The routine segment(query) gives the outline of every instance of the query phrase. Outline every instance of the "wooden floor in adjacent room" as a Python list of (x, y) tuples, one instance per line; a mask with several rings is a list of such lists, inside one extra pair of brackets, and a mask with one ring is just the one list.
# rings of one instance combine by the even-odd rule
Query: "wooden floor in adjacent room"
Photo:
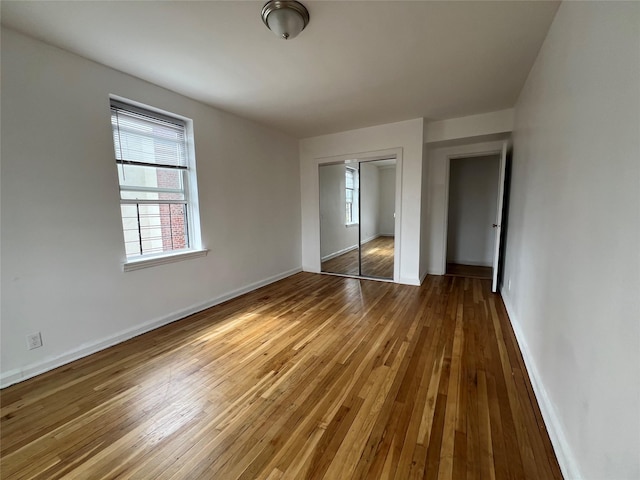
[(558, 479), (562, 478), (501, 299), (490, 291), (490, 281), (455, 277), (427, 277), (422, 287), (301, 273), (2, 391), (1, 446), (1, 479), (111, 478), (166, 479), (420, 479)]
[(446, 274), (449, 275), (473, 278), (487, 279), (491, 279), (493, 274), (493, 268), (484, 266), (468, 265), (452, 263), (446, 263)]

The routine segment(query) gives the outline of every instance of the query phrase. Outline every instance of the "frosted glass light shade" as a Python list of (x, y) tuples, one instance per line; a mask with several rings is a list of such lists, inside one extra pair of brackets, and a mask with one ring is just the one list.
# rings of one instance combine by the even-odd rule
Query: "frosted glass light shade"
[(271, 0), (264, 5), (262, 11), (262, 18), (267, 27), (277, 35), (285, 40), (295, 38), (305, 28), (309, 21), (309, 14), (305, 7), (299, 2), (292, 0)]
[(280, 37), (286, 39), (293, 39), (301, 32), (304, 26), (303, 18), (295, 11), (288, 9), (280, 9), (274, 11), (267, 16), (267, 24), (270, 30)]

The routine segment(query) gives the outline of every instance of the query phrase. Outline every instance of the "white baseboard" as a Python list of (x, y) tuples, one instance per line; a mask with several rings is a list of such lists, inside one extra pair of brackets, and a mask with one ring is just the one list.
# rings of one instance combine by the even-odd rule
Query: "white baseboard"
[(564, 478), (568, 480), (579, 480), (583, 479), (577, 463), (566, 438), (564, 430), (553, 405), (547, 393), (518, 321), (508, 296), (501, 293), (504, 304), (518, 344), (524, 360), (533, 389), (560, 467)]
[(372, 241), (381, 236), (380, 234), (376, 234), (374, 235), (362, 240), (361, 243), (362, 244), (368, 243), (368, 242)]
[(302, 268), (296, 268), (267, 278), (232, 291), (204, 302), (186, 308), (157, 319), (149, 321), (100, 340), (84, 344), (70, 351), (21, 368), (10, 370), (0, 374), (0, 388), (4, 388), (54, 369), (112, 346), (165, 325), (247, 293), (300, 272)]
[(332, 259), (348, 252), (354, 250), (358, 248), (358, 244), (351, 246), (332, 253), (323, 257), (321, 257), (321, 262), (323, 262)]
[[(322, 262), (332, 259), (350, 251), (357, 249), (359, 245), (355, 245), (351, 246), (330, 254), (320, 258)], [(367, 243), (380, 237), (394, 237), (394, 234), (376, 234), (372, 236), (365, 239), (361, 241), (361, 245)]]
[(416, 286), (420, 286), (421, 282), (419, 278), (413, 278), (401, 277), (398, 282), (398, 283), (408, 285)]

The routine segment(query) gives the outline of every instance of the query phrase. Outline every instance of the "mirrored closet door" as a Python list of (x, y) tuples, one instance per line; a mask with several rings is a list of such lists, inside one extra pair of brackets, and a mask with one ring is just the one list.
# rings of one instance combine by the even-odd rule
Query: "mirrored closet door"
[(332, 164), (319, 165), (321, 271), (352, 276), (387, 279), (393, 279), (394, 271), (396, 159), (390, 158), (365, 161), (351, 161)]

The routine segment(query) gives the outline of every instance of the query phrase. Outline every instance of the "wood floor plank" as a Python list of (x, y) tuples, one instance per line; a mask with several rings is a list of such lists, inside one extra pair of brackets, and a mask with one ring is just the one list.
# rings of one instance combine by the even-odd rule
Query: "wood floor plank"
[(499, 295), (491, 294), (489, 280), (461, 277), (427, 277), (421, 288), (330, 276), (301, 273), (14, 386), (0, 391), (0, 476), (4, 479), (42, 478), (141, 479), (307, 479), (322, 480), (383, 479), (485, 479), (562, 479), (515, 337)]

